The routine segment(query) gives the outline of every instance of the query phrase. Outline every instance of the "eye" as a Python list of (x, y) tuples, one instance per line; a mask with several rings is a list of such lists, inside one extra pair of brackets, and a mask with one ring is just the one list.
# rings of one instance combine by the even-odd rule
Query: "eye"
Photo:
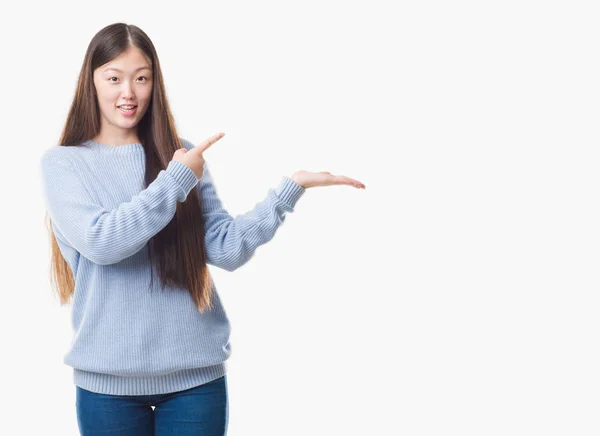
[[(114, 77), (110, 77), (108, 80), (114, 83), (116, 82), (111, 79), (117, 79), (118, 81), (118, 78), (113, 76)], [(149, 80), (148, 77), (144, 76), (140, 76), (139, 78), (141, 78), (145, 79), (144, 82), (148, 81)]]

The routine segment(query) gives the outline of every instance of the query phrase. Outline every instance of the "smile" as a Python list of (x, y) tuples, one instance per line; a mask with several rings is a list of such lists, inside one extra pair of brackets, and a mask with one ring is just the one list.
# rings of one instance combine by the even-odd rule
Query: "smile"
[(130, 116), (134, 114), (137, 110), (137, 106), (134, 106), (129, 109), (125, 109), (121, 107), (118, 107), (119, 111), (124, 115), (126, 116)]

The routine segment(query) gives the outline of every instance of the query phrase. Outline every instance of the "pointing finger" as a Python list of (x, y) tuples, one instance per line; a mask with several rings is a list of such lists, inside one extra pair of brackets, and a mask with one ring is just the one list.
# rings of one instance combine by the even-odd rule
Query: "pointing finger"
[(202, 153), (205, 151), (217, 141), (223, 137), (225, 133), (220, 133), (212, 136), (207, 139), (201, 143), (196, 147), (195, 148), (199, 149), (199, 152)]

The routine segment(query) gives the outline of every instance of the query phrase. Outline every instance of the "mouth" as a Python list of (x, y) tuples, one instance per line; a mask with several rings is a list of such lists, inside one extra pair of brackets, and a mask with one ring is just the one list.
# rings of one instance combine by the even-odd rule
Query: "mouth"
[(120, 105), (122, 106), (117, 106), (118, 110), (124, 115), (127, 116), (131, 116), (135, 114), (137, 110), (137, 105)]

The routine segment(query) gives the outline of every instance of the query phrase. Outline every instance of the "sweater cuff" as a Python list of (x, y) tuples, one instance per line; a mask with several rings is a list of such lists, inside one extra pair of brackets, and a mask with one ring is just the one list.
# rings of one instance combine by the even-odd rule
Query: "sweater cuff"
[(186, 199), (189, 193), (199, 181), (194, 172), (186, 165), (179, 161), (173, 160), (169, 162), (169, 163), (165, 171), (170, 174), (175, 180), (183, 190), (185, 194)]
[(289, 177), (284, 176), (281, 181), (279, 185), (275, 190), (275, 194), (284, 202), (293, 208), (299, 199), (304, 193), (307, 190), (304, 188)]

